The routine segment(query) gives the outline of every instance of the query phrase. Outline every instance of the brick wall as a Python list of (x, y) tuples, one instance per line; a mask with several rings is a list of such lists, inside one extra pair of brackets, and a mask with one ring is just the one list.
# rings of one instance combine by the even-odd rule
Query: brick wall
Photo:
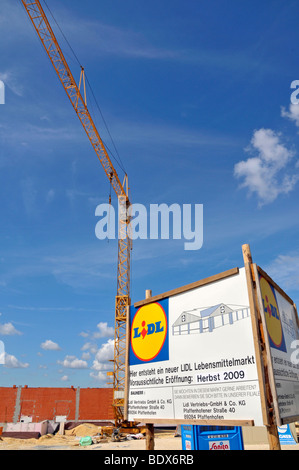
[(97, 389), (80, 389), (80, 400), (79, 419), (92, 420), (97, 420), (105, 411), (106, 417), (105, 419), (113, 420), (114, 416), (112, 404), (113, 400), (113, 389)]
[(45, 420), (55, 420), (55, 416), (66, 416), (68, 421), (109, 420), (114, 419), (112, 403), (113, 397), (113, 390), (108, 388), (41, 388), (21, 387), (20, 392), (18, 397), (18, 387), (15, 386), (10, 388), (4, 387), (0, 387), (0, 423), (9, 422), (20, 421), (21, 416), (30, 416), (33, 422), (39, 422)]
[(17, 387), (13, 387), (15, 388), (0, 388), (0, 422), (12, 422), (14, 414), (17, 395)]

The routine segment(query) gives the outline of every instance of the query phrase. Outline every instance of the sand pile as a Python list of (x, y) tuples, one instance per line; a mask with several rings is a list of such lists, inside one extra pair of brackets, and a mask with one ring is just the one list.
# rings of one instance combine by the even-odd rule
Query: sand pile
[(70, 430), (65, 430), (65, 435), (68, 436), (75, 436), (79, 437), (90, 436), (95, 436), (99, 434), (100, 430), (99, 426), (95, 425), (91, 423), (85, 423), (77, 426)]

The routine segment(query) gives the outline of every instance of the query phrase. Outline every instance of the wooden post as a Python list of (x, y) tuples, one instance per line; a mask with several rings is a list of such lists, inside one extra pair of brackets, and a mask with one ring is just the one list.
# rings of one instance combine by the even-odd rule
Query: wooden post
[(125, 357), (126, 355), (125, 364), (125, 379), (124, 400), (124, 415), (123, 417), (124, 421), (128, 421), (128, 402), (129, 396), (128, 398), (129, 388), (129, 358), (130, 336), (130, 306), (127, 307), (126, 328), (126, 346)]
[(59, 429), (59, 433), (60, 435), (64, 435), (65, 433), (65, 422), (60, 422)]
[(150, 423), (146, 423), (146, 450), (150, 450), (151, 451), (155, 449), (154, 430), (154, 424)]
[[(154, 430), (154, 424), (152, 423), (146, 423), (146, 450), (151, 450), (151, 451), (155, 449)], [(148, 299), (152, 297), (152, 291), (150, 290), (146, 290), (145, 296), (147, 300)]]
[(295, 303), (293, 303), (293, 307), (295, 311), (295, 316), (298, 329), (299, 327), (299, 319), (298, 314), (297, 307)]
[(262, 324), (258, 305), (256, 287), (255, 282), (259, 281), (253, 279), (252, 268), (252, 257), (249, 245), (243, 245), (242, 248), (247, 282), (253, 330), (253, 334), (257, 358), (257, 366), (261, 391), (261, 399), (264, 421), (267, 431), (269, 446), (270, 450), (281, 450), (279, 436), (277, 426), (275, 420), (275, 414), (273, 404), (273, 400), (268, 373), (267, 360), (266, 348), (265, 342), (263, 337), (262, 328)]
[(152, 296), (152, 291), (150, 290), (146, 290), (145, 297), (147, 299), (151, 298)]

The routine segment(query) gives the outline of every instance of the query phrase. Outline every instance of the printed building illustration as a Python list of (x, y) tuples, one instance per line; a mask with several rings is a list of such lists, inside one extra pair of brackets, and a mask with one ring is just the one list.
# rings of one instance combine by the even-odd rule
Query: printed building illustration
[(181, 314), (172, 326), (172, 334), (177, 335), (201, 333), (211, 332), (216, 328), (222, 327), (233, 324), (233, 323), (249, 316), (249, 307), (241, 307), (237, 309), (233, 309), (222, 303), (211, 307), (203, 309), (195, 309), (191, 311), (183, 311)]

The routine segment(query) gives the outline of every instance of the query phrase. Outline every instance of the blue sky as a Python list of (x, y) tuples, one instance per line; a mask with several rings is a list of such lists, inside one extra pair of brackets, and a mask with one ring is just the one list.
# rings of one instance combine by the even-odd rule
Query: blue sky
[[(199, 251), (185, 251), (183, 240), (136, 240), (132, 256), (132, 301), (141, 301), (147, 288), (157, 294), (243, 264), (241, 244), (250, 243), (254, 260), (299, 304), (298, 198), (299, 194), (299, 105), (291, 105), (291, 82), (299, 78), (299, 66), (296, 47), (298, 35), (298, 1), (213, 0), (113, 1), (46, 0), (48, 5), (84, 68), (129, 177), (132, 201), (148, 206), (152, 203), (204, 204), (204, 245)], [(2, 0), (0, 16), (0, 79), (5, 83), (6, 103), (0, 106), (0, 195), (1, 199), (0, 252), (0, 339), (4, 342), (7, 361), (1, 368), (1, 385), (58, 386), (103, 386), (113, 349), (114, 305), (116, 290), (117, 247), (115, 241), (99, 241), (95, 235), (97, 204), (108, 202), (110, 190), (108, 181), (33, 29), (19, 0)], [(108, 134), (89, 91), (88, 102), (104, 141), (111, 147)], [(79, 78), (80, 69), (59, 31), (53, 26), (74, 75)]]

